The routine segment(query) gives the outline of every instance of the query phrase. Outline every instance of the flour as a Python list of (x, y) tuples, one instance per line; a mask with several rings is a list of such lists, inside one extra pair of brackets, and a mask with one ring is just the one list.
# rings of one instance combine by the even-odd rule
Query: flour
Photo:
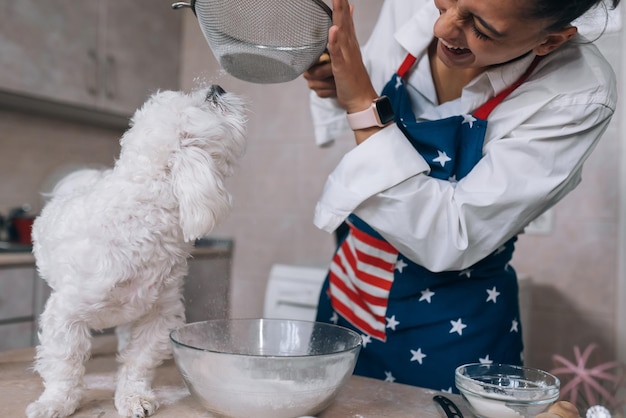
[[(523, 418), (523, 416), (514, 410), (505, 405), (506, 400), (493, 400), (470, 396), (465, 396), (478, 416), (484, 418)], [(511, 398), (512, 402), (515, 399)]]
[(273, 359), (269, 363), (266, 359), (242, 356), (232, 357), (228, 356), (212, 362), (199, 358), (194, 359), (186, 366), (181, 367), (181, 374), (187, 377), (188, 382), (193, 381), (193, 390), (204, 407), (213, 412), (231, 417), (248, 418), (252, 416), (256, 418), (270, 418), (293, 417), (316, 414), (328, 406), (349, 374), (344, 367), (339, 367), (332, 361), (322, 365), (306, 362), (299, 361), (297, 365), (291, 359)]
[[(184, 397), (189, 396), (189, 392), (185, 386), (161, 386), (154, 389), (155, 396), (161, 405), (170, 405), (175, 403)], [(112, 372), (105, 374), (89, 374), (84, 376), (84, 382), (86, 389), (95, 390), (105, 390), (114, 392), (116, 387), (115, 376)]]
[(173, 404), (182, 399), (190, 395), (190, 394), (186, 387), (180, 386), (163, 386), (154, 389), (155, 395), (161, 405), (169, 405)]
[(478, 417), (483, 418), (519, 418), (534, 417), (547, 409), (552, 402), (525, 403), (511, 396), (505, 396), (503, 395), (489, 399), (465, 393), (464, 396)]
[(237, 382), (229, 381), (224, 381), (222, 386), (216, 386), (211, 388), (203, 387), (202, 392), (205, 396), (204, 404), (207, 409), (220, 413), (226, 416), (248, 418), (253, 411), (256, 418), (294, 417), (318, 412), (327, 406), (333, 398), (337, 387), (328, 387), (328, 383), (324, 381), (317, 381), (301, 382), (278, 380), (262, 380), (258, 379), (252, 387), (249, 380)]
[(83, 379), (85, 387), (88, 389), (99, 390), (109, 390), (114, 391), (116, 386), (115, 379), (115, 375), (112, 373), (107, 373), (105, 374), (91, 374), (85, 375)]

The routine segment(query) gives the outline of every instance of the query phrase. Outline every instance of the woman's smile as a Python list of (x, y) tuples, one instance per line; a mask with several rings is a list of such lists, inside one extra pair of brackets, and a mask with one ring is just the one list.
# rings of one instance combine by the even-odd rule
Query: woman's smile
[(442, 48), (447, 51), (455, 55), (471, 54), (472, 52), (470, 49), (458, 46), (455, 46), (447, 42), (440, 38), (439, 39), (439, 44), (440, 42)]
[(462, 47), (454, 46), (451, 44), (440, 38), (438, 39), (442, 46), (451, 52), (455, 54), (459, 54), (470, 53), (472, 52), (467, 48)]
[(452, 67), (464, 66), (469, 64), (474, 61), (474, 55), (470, 49), (465, 47), (455, 46), (438, 37), (438, 44), (437, 46), (438, 54), (445, 64)]

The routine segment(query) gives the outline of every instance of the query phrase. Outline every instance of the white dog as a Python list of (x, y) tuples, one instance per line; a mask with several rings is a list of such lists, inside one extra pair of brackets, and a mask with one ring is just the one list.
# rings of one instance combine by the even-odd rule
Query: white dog
[(230, 211), (230, 197), (223, 184), (224, 178), (232, 173), (234, 165), (245, 150), (245, 109), (242, 99), (214, 85), (207, 90), (185, 93), (166, 91), (155, 94), (133, 116), (130, 129), (121, 138), (121, 153), (113, 168), (105, 171), (81, 170), (66, 177), (54, 189), (52, 197), (33, 225), (33, 249), (39, 274), (50, 284), (52, 292), (40, 321), (40, 340), (34, 366), (44, 381), (45, 390), (39, 399), (28, 406), (26, 410), (28, 418), (61, 418), (71, 415), (80, 404), (85, 361), (90, 355), (91, 329), (99, 330), (112, 327), (123, 327), (129, 336), (126, 346), (120, 349), (115, 404), (119, 414), (128, 417), (147, 417), (159, 407), (151, 388), (155, 368), (170, 356), (169, 331), (185, 322), (181, 288), (187, 271), (187, 260), (196, 238), (206, 236)]

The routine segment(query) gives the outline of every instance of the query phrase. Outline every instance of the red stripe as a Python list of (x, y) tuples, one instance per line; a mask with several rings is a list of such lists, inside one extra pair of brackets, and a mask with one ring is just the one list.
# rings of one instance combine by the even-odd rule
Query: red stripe
[(385, 241), (379, 239), (367, 234), (360, 230), (353, 227), (352, 226), (351, 231), (353, 233), (354, 237), (366, 244), (377, 249), (390, 253), (397, 253), (397, 251), (392, 245)]
[[(387, 280), (382, 279), (377, 276), (369, 274), (360, 270), (357, 266), (357, 261), (354, 257), (354, 255), (350, 249), (348, 244), (345, 241), (341, 248), (347, 263), (351, 266), (353, 270), (360, 280), (373, 286), (383, 289), (388, 290), (391, 288), (392, 282)], [(348, 272), (346, 270), (341, 262), (336, 262), (335, 264), (339, 265), (344, 273), (349, 276)], [(363, 253), (358, 252), (359, 255)]]
[[(389, 292), (392, 286), (395, 267), (395, 262), (384, 260), (397, 257), (398, 251), (384, 240), (373, 237), (351, 225), (350, 233), (333, 259), (331, 270), (329, 276), (330, 285), (329, 294), (333, 309), (358, 329), (375, 338), (386, 341), (385, 328), (386, 323), (385, 314), (379, 315), (374, 314), (373, 309), (383, 313), (387, 309)], [(383, 293), (383, 296), (376, 296), (368, 291)], [(383, 330), (376, 329), (377, 326)]]
[(387, 262), (384, 260), (375, 256), (363, 252), (357, 249), (355, 249), (357, 253), (357, 258), (359, 262), (373, 266), (385, 271), (385, 272), (392, 273), (396, 264)]
[(385, 298), (374, 296), (358, 288), (354, 289), (348, 286), (342, 278), (331, 272), (330, 273), (330, 284), (335, 286), (348, 296), (353, 302), (364, 310), (370, 313), (379, 320), (384, 320), (384, 315), (383, 317), (375, 315), (367, 304), (383, 307), (386, 307), (388, 298)]
[(357, 317), (351, 309), (345, 305), (335, 298), (332, 299), (333, 304), (333, 308), (343, 317), (352, 324), (360, 330), (367, 334), (380, 340), (385, 341), (386, 337), (385, 332), (373, 328), (366, 322)]

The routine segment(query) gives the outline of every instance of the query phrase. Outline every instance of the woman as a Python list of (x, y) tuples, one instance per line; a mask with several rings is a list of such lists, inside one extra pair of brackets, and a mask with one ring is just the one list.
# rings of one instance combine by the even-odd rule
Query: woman
[(570, 23), (585, 12), (598, 0), (386, 0), (370, 39), (361, 51), (357, 41), (347, 0), (333, 0), (333, 19), (328, 46), (330, 62), (314, 66), (304, 75), (312, 92), (312, 107), (318, 144), (326, 144), (350, 125), (358, 146), (347, 153), (329, 177), (315, 211), (315, 225), (332, 233), (345, 220), (350, 230), (337, 249), (320, 300), (317, 319), (353, 328), (363, 334), (363, 346), (355, 374), (442, 390), (454, 390), (454, 368), (465, 362), (522, 364), (522, 344), (515, 270), (510, 265), (516, 237), (528, 223), (561, 199), (580, 182), (582, 165), (609, 123), (616, 105), (615, 75), (596, 47), (581, 37)]

